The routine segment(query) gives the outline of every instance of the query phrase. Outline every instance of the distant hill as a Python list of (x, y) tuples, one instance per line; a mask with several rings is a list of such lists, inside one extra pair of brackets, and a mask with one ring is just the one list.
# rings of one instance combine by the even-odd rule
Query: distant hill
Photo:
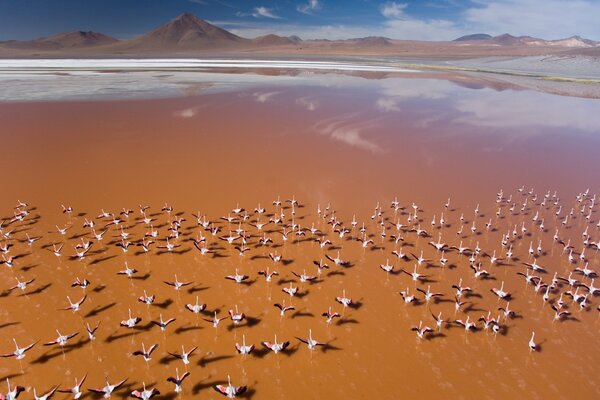
[(458, 41), (470, 41), (485, 40), (492, 39), (492, 36), (488, 34), (480, 33), (475, 33), (477, 34), (473, 34), (462, 36), (453, 40), (453, 41), (457, 42)]
[(55, 50), (70, 49), (99, 46), (113, 44), (119, 42), (119, 40), (101, 33), (90, 31), (78, 31), (76, 32), (70, 32), (60, 33), (52, 36), (26, 41), (9, 41), (2, 43), (6, 47), (17, 49)]
[(373, 36), (341, 40), (319, 39), (303, 40), (297, 36), (283, 36), (268, 34), (251, 39), (242, 37), (185, 12), (153, 30), (132, 39), (121, 40), (99, 33), (90, 31), (68, 32), (26, 41), (11, 40), (0, 43), (0, 58), (59, 57), (108, 57), (121, 56), (140, 57), (177, 55), (182, 56), (209, 53), (245, 52), (283, 54), (376, 55), (387, 56), (460, 57), (541, 55), (567, 53), (572, 54), (585, 54), (595, 56), (599, 53), (600, 43), (577, 36), (555, 40), (546, 40), (528, 36), (515, 36), (508, 34), (493, 36), (483, 33), (478, 33), (462, 36), (452, 41), (434, 41), (400, 40), (377, 36)]
[(294, 44), (299, 42), (289, 37), (284, 37), (273, 34), (267, 34), (269, 35), (260, 36), (256, 38), (252, 39), (252, 43), (261, 46), (261, 45), (268, 46), (289, 45)]
[(553, 40), (548, 42), (552, 45), (561, 46), (575, 48), (583, 48), (594, 47), (599, 45), (599, 43), (591, 40), (582, 38), (578, 36), (573, 36), (565, 39)]
[(454, 42), (469, 41), (477, 41), (483, 43), (489, 43), (497, 45), (508, 46), (528, 45), (531, 46), (553, 46), (573, 48), (581, 48), (594, 47), (600, 44), (600, 43), (577, 36), (573, 36), (568, 38), (556, 40), (546, 40), (529, 36), (514, 36), (507, 33), (493, 37), (493, 36), (486, 34), (473, 34), (460, 37), (454, 40)]

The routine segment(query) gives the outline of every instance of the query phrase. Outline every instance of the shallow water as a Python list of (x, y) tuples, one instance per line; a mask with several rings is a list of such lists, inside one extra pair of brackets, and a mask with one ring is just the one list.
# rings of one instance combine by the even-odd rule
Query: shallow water
[[(187, 368), (192, 374), (185, 382), (183, 397), (219, 398), (209, 386), (230, 376), (235, 385), (249, 385), (251, 398), (534, 398), (598, 398), (600, 391), (597, 369), (598, 298), (590, 298), (587, 311), (565, 298), (574, 319), (554, 323), (554, 312), (516, 272), (525, 270), (529, 246), (541, 239), (544, 251), (537, 262), (550, 270), (541, 278), (550, 282), (554, 271), (565, 277), (575, 266), (552, 237), (557, 226), (562, 240), (570, 239), (578, 258), (586, 225), (592, 241), (600, 240), (597, 205), (588, 222), (574, 196), (589, 188), (589, 198), (600, 191), (597, 155), (600, 144), (600, 121), (596, 101), (548, 95), (462, 79), (382, 77), (378, 79), (332, 74), (304, 74), (264, 77), (233, 75), (227, 90), (198, 94), (184, 84), (172, 92), (180, 97), (136, 100), (28, 102), (0, 104), (4, 193), (0, 205), (4, 217), (10, 217), (17, 198), (35, 207), (25, 221), (3, 228), (19, 240), (27, 233), (44, 237), (32, 246), (16, 241), (9, 254), (20, 255), (12, 269), (2, 266), (0, 275), (8, 288), (18, 279), (36, 278), (23, 297), (18, 289), (2, 297), (0, 353), (12, 351), (12, 336), (22, 345), (41, 340), (20, 363), (13, 358), (1, 361), (0, 378), (10, 376), (11, 382), (44, 391), (55, 385), (69, 386), (74, 378), (89, 374), (85, 387), (101, 386), (105, 373), (113, 381), (129, 377), (128, 390), (154, 384), (167, 396), (174, 396), (166, 377), (186, 367), (165, 352), (198, 346)], [(313, 223), (333, 240), (333, 247), (322, 250), (311, 240), (281, 242), (280, 226), (268, 225), (275, 246), (255, 247), (260, 234), (249, 225), (251, 250), (242, 257), (228, 244), (204, 233), (223, 257), (201, 256), (188, 239), (201, 231), (191, 214), (199, 210), (229, 233), (228, 224), (220, 219), (238, 204), (252, 211), (260, 202), (271, 214), (275, 209), (270, 202), (278, 197), (299, 199), (294, 222), (308, 228)], [(85, 218), (127, 207), (137, 211), (124, 226), (138, 240), (148, 228), (136, 222), (138, 204), (149, 204), (162, 239), (168, 232), (165, 223), (174, 217), (159, 211), (166, 201), (184, 215), (180, 254), (138, 254), (140, 247), (125, 253), (111, 243), (121, 232), (113, 227), (85, 260), (70, 260)], [(421, 320), (433, 327), (430, 312), (442, 311), (445, 318), (477, 318), (506, 304), (489, 292), (503, 281), (513, 297), (509, 305), (520, 317), (507, 320), (504, 335), (445, 326), (438, 336), (422, 341), (409, 329)], [(478, 258), (494, 279), (474, 280), (467, 257), (448, 250), (448, 266), (439, 268), (440, 253), (426, 243), (431, 240), (482, 248), (481, 252), (505, 257), (500, 237), (516, 225), (520, 233), (513, 240), (514, 259), (493, 267), (486, 256)], [(354, 214), (377, 245), (364, 250), (358, 241), (341, 239), (316, 212), (318, 204), (323, 210), (329, 203), (347, 227)], [(299, 273), (316, 274), (312, 261), (338, 252), (353, 265), (349, 269), (333, 266), (314, 284), (297, 283), (306, 296), (291, 299), (280, 290)], [(216, 329), (183, 307), (197, 297), (222, 316), (235, 305), (252, 319), (238, 328), (226, 320)], [(419, 270), (433, 281), (417, 284), (404, 274), (387, 274), (377, 267), (387, 261), (412, 272), (415, 262), (396, 260), (390, 251), (399, 247), (433, 261)], [(232, 345), (243, 336), (254, 345), (274, 337), (293, 342), (287, 354), (238, 355)], [(429, 239), (405, 231), (402, 246), (389, 241), (398, 218), (405, 224), (413, 202), (418, 205), (422, 227), (432, 233)], [(445, 294), (441, 302), (405, 305), (398, 291), (428, 286)], [(155, 326), (133, 331), (118, 326), (130, 307), (143, 326), (160, 315), (178, 318), (164, 333)], [(93, 282), (80, 312), (56, 311), (81, 296), (82, 289), (68, 287), (76, 276)], [(476, 292), (460, 312), (454, 314), (454, 285), (460, 278)], [(57, 327), (62, 333), (81, 332), (64, 352), (40, 345), (54, 338)], [(142, 344), (160, 344), (149, 364), (129, 354)], [(293, 337), (306, 337), (309, 331), (328, 348), (311, 352)], [(378, 201), (388, 221), (385, 240), (381, 238), (379, 220), (370, 218)], [(101, 321), (97, 340), (88, 344), (82, 324)], [(513, 214), (503, 202), (499, 217), (495, 194), (501, 190), (517, 204)], [(360, 307), (345, 310), (333, 299), (345, 290)], [(239, 285), (223, 278), (237, 269), (250, 277), (251, 285)], [(178, 292), (163, 283), (175, 275), (194, 284)], [(130, 280), (117, 274), (127, 260), (144, 280)], [(297, 309), (282, 319), (272, 304), (285, 299)], [(329, 326), (320, 315), (330, 306), (344, 316)], [(266, 266), (281, 273), (269, 285), (256, 272)], [(546, 191), (557, 192), (562, 209), (559, 217), (550, 199), (541, 207)], [(145, 291), (156, 296), (158, 305), (147, 306), (135, 300)], [(61, 259), (41, 247), (66, 241)], [(591, 269), (599, 270), (597, 250), (585, 250)], [(266, 256), (275, 250), (291, 263), (277, 266)], [(542, 351), (533, 353), (526, 347), (533, 329)], [(523, 185), (538, 194), (536, 202), (516, 190)], [(405, 209), (396, 213), (388, 207), (396, 196)], [(66, 224), (73, 225), (64, 239), (54, 228)], [(566, 227), (560, 222), (573, 206), (575, 216)], [(444, 211), (445, 227), (429, 224)], [(227, 85), (226, 76), (219, 75), (209, 86)], [(75, 208), (71, 216), (61, 213), (61, 203)], [(465, 217), (463, 232), (457, 236), (462, 212)], [(529, 198), (525, 211), (519, 212), (525, 197)], [(291, 223), (289, 203), (284, 212)], [(545, 232), (538, 229), (543, 217)]]

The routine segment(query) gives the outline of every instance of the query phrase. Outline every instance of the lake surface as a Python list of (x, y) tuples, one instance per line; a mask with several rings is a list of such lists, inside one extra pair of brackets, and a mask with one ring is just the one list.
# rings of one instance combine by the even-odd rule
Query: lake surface
[[(309, 70), (297, 65), (244, 69), (228, 67), (219, 69), (119, 71), (77, 70), (1, 74), (0, 133), (3, 145), (4, 193), (0, 205), (4, 218), (12, 217), (17, 199), (34, 207), (25, 221), (13, 223), (3, 231), (14, 229), (12, 255), (20, 255), (13, 268), (0, 267), (0, 278), (8, 288), (18, 279), (36, 279), (23, 297), (18, 289), (4, 296), (0, 321), (1, 353), (12, 351), (12, 337), (22, 345), (41, 339), (24, 360), (6, 359), (0, 367), (0, 378), (42, 391), (89, 373), (85, 387), (102, 386), (105, 373), (114, 381), (129, 377), (127, 390), (156, 385), (167, 396), (174, 395), (167, 376), (189, 370), (182, 397), (219, 398), (210, 386), (231, 376), (233, 384), (250, 386), (249, 397), (258, 399), (287, 398), (598, 398), (600, 391), (596, 363), (600, 356), (598, 297), (589, 296), (586, 310), (563, 295), (573, 318), (556, 322), (550, 304), (569, 288), (565, 283), (549, 292), (549, 303), (518, 275), (533, 258), (527, 250), (543, 246), (536, 262), (549, 270), (542, 281), (550, 282), (554, 273), (564, 277), (584, 262), (579, 259), (586, 230), (591, 242), (600, 241), (597, 206), (580, 211), (600, 190), (600, 117), (598, 100), (551, 95), (467, 76), (401, 70), (342, 68), (336, 65)], [(125, 253), (115, 246), (122, 231), (113, 226), (84, 260), (69, 260), (74, 245), (90, 234), (81, 224), (104, 210), (118, 213), (124, 206), (136, 211), (122, 225), (135, 242), (150, 228), (139, 219), (138, 204), (150, 205), (161, 246), (176, 212), (185, 218), (177, 252), (131, 250)], [(454, 323), (427, 340), (419, 340), (410, 328), (420, 322), (435, 327), (431, 313), (443, 312), (443, 318), (476, 320), (490, 311), (494, 318), (507, 303), (489, 292), (502, 284), (512, 295), (510, 306), (518, 317), (502, 321), (503, 333), (467, 332)], [(267, 214), (284, 212), (286, 223), (319, 228), (333, 243), (322, 248), (307, 235), (283, 242), (281, 225), (270, 224), (261, 231), (245, 222), (229, 223), (220, 219), (239, 206), (251, 213), (250, 221), (268, 221)], [(194, 213), (206, 214), (226, 236), (240, 225), (248, 230), (250, 251), (244, 255), (197, 226)], [(226, 320), (217, 328), (183, 307), (197, 298), (221, 316), (236, 305), (250, 318), (239, 327)], [(448, 265), (440, 267), (441, 253), (427, 243), (438, 239), (451, 245), (483, 249), (477, 259), (491, 274), (491, 280), (474, 279), (468, 256), (447, 249)], [(256, 346), (274, 336), (293, 343), (287, 353), (238, 356), (233, 345), (243, 337)], [(400, 260), (390, 253), (399, 249), (431, 260), (418, 268), (430, 282), (414, 282), (407, 274), (387, 274), (378, 267), (387, 261), (412, 273), (417, 260)], [(352, 266), (330, 266), (314, 284), (302, 283), (292, 272), (316, 275), (314, 262), (339, 252)], [(440, 300), (406, 305), (398, 292), (427, 288), (445, 294)], [(93, 282), (80, 312), (56, 311), (82, 296), (82, 289), (69, 287), (75, 276)], [(64, 351), (40, 346), (56, 336), (55, 330), (80, 333)], [(475, 291), (457, 313), (453, 285), (461, 280)], [(219, 256), (201, 256), (189, 239), (202, 233)], [(118, 326), (130, 310), (143, 318), (143, 329), (130, 331)], [(148, 365), (130, 354), (142, 345), (160, 344)], [(306, 337), (310, 328), (315, 339), (329, 343), (323, 350), (310, 351), (294, 337)], [(167, 354), (182, 348), (199, 347), (188, 366)], [(514, 258), (492, 266), (489, 255), (506, 258), (502, 237), (509, 232)], [(557, 229), (562, 241), (571, 240), (576, 261), (570, 264), (562, 245), (552, 239)], [(342, 239), (329, 223), (332, 211), (351, 231)], [(194, 284), (178, 292), (163, 283), (175, 275)], [(177, 318), (164, 332), (146, 323), (160, 316)], [(590, 247), (583, 252), (591, 269), (600, 270), (598, 251)], [(250, 284), (239, 285), (223, 278), (237, 270), (250, 276)], [(125, 261), (139, 270), (140, 280), (117, 275)], [(95, 342), (87, 343), (83, 325), (101, 323)], [(334, 300), (345, 290), (358, 306), (345, 309)], [(273, 304), (284, 301), (297, 309), (282, 319)], [(271, 203), (279, 196), (283, 200), (295, 197), (301, 206), (280, 208)], [(320, 315), (330, 307), (344, 316), (328, 325)], [(365, 250), (357, 240), (362, 223), (373, 242)], [(256, 272), (268, 267), (281, 273), (269, 284)], [(136, 300), (145, 292), (156, 295), (158, 305), (145, 305)], [(281, 291), (292, 282), (305, 296), (291, 298)], [(60, 259), (44, 248), (60, 242), (66, 243)], [(542, 351), (532, 353), (527, 346), (533, 330)], [(404, 225), (400, 244), (391, 240), (399, 220)], [(408, 230), (420, 224), (432, 237), (420, 237)], [(32, 246), (18, 241), (26, 235), (43, 237)], [(275, 243), (259, 247), (258, 240), (266, 231)], [(272, 262), (268, 253), (281, 253), (288, 265)], [(73, 226), (64, 237), (56, 232), (56, 226)], [(268, 210), (262, 216), (251, 212), (259, 203)], [(75, 208), (71, 215), (62, 213), (61, 203)], [(395, 211), (389, 205), (396, 197), (403, 209)], [(160, 209), (167, 203), (175, 208), (171, 216)], [(371, 218), (378, 203), (383, 213)], [(329, 206), (328, 217), (316, 214)], [(387, 236), (381, 237), (383, 217)], [(567, 225), (561, 222), (574, 209)], [(575, 275), (587, 285), (590, 279)]]

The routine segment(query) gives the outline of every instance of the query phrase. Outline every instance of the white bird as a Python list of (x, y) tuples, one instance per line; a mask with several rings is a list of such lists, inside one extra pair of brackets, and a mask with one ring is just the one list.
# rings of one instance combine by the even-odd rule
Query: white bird
[(204, 318), (205, 321), (212, 323), (214, 328), (217, 328), (219, 324), (221, 321), (226, 319), (230, 317), (223, 317), (219, 318), (217, 317), (217, 313), (215, 310), (213, 318), (211, 319)]
[(306, 344), (309, 350), (313, 350), (318, 346), (323, 346), (326, 344), (317, 341), (312, 338), (312, 331), (313, 330), (309, 329), (309, 334), (308, 339), (303, 339), (299, 337), (296, 337), (297, 339)]
[(166, 281), (162, 281), (166, 284), (171, 286), (175, 288), (175, 290), (180, 290), (182, 287), (187, 286), (193, 283), (192, 281), (186, 282), (179, 282), (176, 274), (175, 276), (175, 280), (172, 282)]
[(110, 384), (106, 378), (106, 384), (104, 387), (100, 388), (93, 388), (87, 389), (90, 391), (96, 393), (103, 394), (104, 399), (105, 398), (110, 398), (112, 393), (122, 385), (124, 384), (127, 379), (120, 381), (115, 384)]
[(476, 323), (473, 323), (469, 322), (470, 318), (470, 316), (467, 316), (467, 317), (466, 321), (465, 321), (458, 319), (454, 321), (455, 323), (460, 325), (464, 327), (465, 331), (474, 330), (476, 329)]
[(342, 296), (339, 296), (335, 298), (336, 301), (341, 304), (345, 307), (349, 307), (352, 303), (352, 299), (348, 297), (346, 297), (346, 293), (344, 288)]
[(37, 396), (36, 388), (34, 388), (34, 399), (37, 400), (49, 400), (54, 394), (57, 390), (57, 387), (55, 387), (48, 392), (40, 396)]
[(288, 341), (281, 342), (277, 342), (277, 337), (275, 333), (274, 337), (274, 341), (273, 343), (266, 341), (262, 341), (261, 344), (266, 348), (272, 351), (276, 354), (285, 350), (290, 344), (290, 342)]
[(249, 354), (254, 350), (254, 345), (246, 345), (245, 338), (245, 333), (243, 336), (242, 344), (236, 343), (235, 344), (236, 351), (240, 354), (244, 355)]
[(331, 307), (329, 307), (327, 311), (323, 313), (322, 312), (322, 316), (326, 317), (326, 320), (327, 324), (331, 324), (334, 318), (338, 318), (342, 316), (339, 313), (335, 312), (332, 311)]
[(428, 285), (427, 290), (424, 290), (420, 288), (417, 288), (416, 290), (424, 294), (425, 301), (428, 302), (434, 297), (439, 297), (444, 295), (441, 293), (431, 292), (430, 289), (430, 285)]
[(229, 374), (228, 377), (228, 384), (227, 386), (221, 385), (214, 385), (213, 388), (216, 391), (229, 398), (233, 398), (246, 392), (247, 388), (246, 386), (241, 386), (237, 387), (232, 385), (230, 379)]
[(283, 304), (275, 303), (274, 306), (277, 307), (279, 310), (280, 308), (280, 316), (282, 316), (282, 318), (285, 314), (285, 312), (294, 310), (296, 309), (292, 306), (285, 306), (285, 300), (281, 303)]
[(143, 383), (143, 390), (135, 390), (131, 392), (131, 396), (137, 398), (141, 400), (148, 400), (153, 397), (160, 394), (160, 392), (157, 388), (147, 389), (146, 388), (145, 383)]
[(240, 274), (239, 275), (238, 270), (237, 267), (235, 271), (235, 275), (229, 275), (225, 277), (226, 279), (235, 281), (237, 283), (241, 283), (245, 280), (249, 278), (247, 275)]
[(4, 400), (16, 400), (19, 395), (22, 391), (25, 391), (25, 387), (19, 386), (18, 385), (11, 389), (11, 385), (8, 377), (6, 378), (8, 390), (6, 394), (2, 396)]
[(86, 373), (80, 381), (76, 377), (75, 380), (75, 385), (69, 388), (63, 389), (59, 389), (56, 391), (63, 393), (72, 393), (75, 400), (79, 399), (82, 396), (83, 392), (81, 391), (81, 387), (85, 381), (87, 376), (87, 374)]
[(230, 318), (235, 325), (237, 325), (245, 318), (245, 314), (243, 313), (239, 313), (238, 311), (238, 307), (239, 306), (235, 305), (235, 313), (233, 309), (231, 309), (229, 310), (229, 314)]
[(182, 391), (182, 384), (186, 377), (190, 376), (190, 372), (186, 372), (181, 376), (179, 376), (178, 369), (177, 367), (176, 369), (176, 377), (168, 377), (166, 381), (171, 382), (175, 384), (175, 389), (173, 390), (177, 393), (183, 392)]
[(133, 356), (142, 356), (147, 363), (151, 360), (151, 355), (154, 350), (158, 347), (158, 343), (151, 346), (147, 351), (143, 342), (142, 344), (142, 350), (137, 350), (132, 353)]
[(196, 314), (198, 314), (202, 312), (206, 307), (206, 304), (200, 303), (199, 304), (199, 299), (197, 295), (196, 298), (196, 303), (194, 304), (187, 303), (185, 307), (190, 311)]
[(412, 331), (416, 331), (419, 339), (424, 339), (425, 335), (428, 333), (430, 333), (434, 331), (429, 327), (427, 326), (423, 327), (422, 325), (422, 321), (420, 321), (418, 326), (413, 326), (411, 329)]
[(128, 328), (132, 328), (139, 323), (142, 319), (141, 317), (132, 317), (131, 311), (129, 308), (129, 318), (120, 322), (120, 326), (126, 327)]
[(13, 337), (13, 341), (15, 346), (15, 350), (14, 352), (0, 355), (0, 357), (5, 358), (10, 357), (14, 357), (18, 360), (20, 360), (24, 358), (25, 357), (25, 353), (33, 347), (37, 342), (37, 341), (30, 344), (30, 345), (20, 348), (17, 343), (15, 339)]
[(58, 337), (54, 340), (49, 342), (44, 343), (45, 346), (49, 346), (52, 345), (57, 344), (60, 346), (64, 346), (67, 342), (70, 339), (79, 334), (77, 333), (79, 332), (75, 332), (71, 334), (66, 335), (62, 335), (58, 330), (55, 331), (58, 333)]
[(532, 334), (530, 340), (528, 344), (530, 351), (537, 351), (539, 347), (538, 346), (535, 342), (534, 340), (535, 332), (532, 332)]
[(504, 281), (502, 281), (501, 286), (501, 288), (494, 288), (490, 289), (491, 291), (492, 292), (500, 298), (505, 300), (511, 297), (510, 293), (503, 291)]
[(180, 354), (168, 352), (167, 353), (172, 356), (181, 359), (185, 365), (190, 364), (189, 357), (197, 348), (197, 346), (192, 348), (187, 353), (184, 349), (184, 347), (182, 344), (182, 353)]
[(74, 312), (78, 311), (85, 300), (86, 300), (87, 296), (88, 295), (84, 295), (78, 302), (73, 303), (71, 300), (69, 296), (67, 296), (68, 301), (70, 305), (68, 307), (60, 309), (61, 310), (71, 310)]

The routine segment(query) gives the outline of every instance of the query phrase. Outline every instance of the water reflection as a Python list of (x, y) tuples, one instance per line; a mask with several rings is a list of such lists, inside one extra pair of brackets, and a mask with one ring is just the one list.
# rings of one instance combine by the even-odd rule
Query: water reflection
[(313, 128), (315, 132), (329, 136), (333, 140), (341, 142), (354, 147), (374, 153), (380, 153), (384, 151), (379, 145), (370, 140), (365, 138), (365, 132), (380, 127), (378, 118), (365, 120), (359, 113), (348, 115), (343, 115), (323, 120), (315, 124)]
[[(519, 135), (528, 135), (560, 129), (585, 132), (599, 132), (600, 115), (597, 111), (599, 100), (553, 95), (520, 88), (514, 85), (480, 80), (463, 76), (436, 76), (425, 73), (409, 76), (385, 73), (359, 75), (298, 70), (275, 74), (174, 71), (160, 74), (146, 71), (88, 73), (79, 70), (75, 75), (36, 74), (0, 74), (0, 81), (3, 85), (0, 100), (7, 101), (73, 100), (169, 97), (238, 91), (245, 95), (249, 89), (253, 100), (270, 108), (274, 101), (280, 101), (281, 94), (293, 87), (306, 89), (303, 96), (296, 98), (293, 105), (308, 111), (333, 108), (318, 98), (332, 96), (334, 101), (354, 104), (355, 110), (367, 114), (374, 112), (394, 118), (404, 118), (408, 112), (414, 128), (426, 128), (441, 123), (483, 128), (480, 133), (519, 129)], [(324, 120), (315, 125), (315, 130), (334, 139), (371, 152), (381, 152), (381, 147), (365, 137), (365, 130), (376, 128), (371, 116), (367, 117), (368, 122), (343, 121), (338, 116), (336, 121)], [(194, 107), (178, 111), (174, 115), (180, 118), (190, 118), (198, 114), (198, 108)], [(341, 115), (339, 110), (329, 115)], [(359, 115), (357, 121), (366, 119)]]

